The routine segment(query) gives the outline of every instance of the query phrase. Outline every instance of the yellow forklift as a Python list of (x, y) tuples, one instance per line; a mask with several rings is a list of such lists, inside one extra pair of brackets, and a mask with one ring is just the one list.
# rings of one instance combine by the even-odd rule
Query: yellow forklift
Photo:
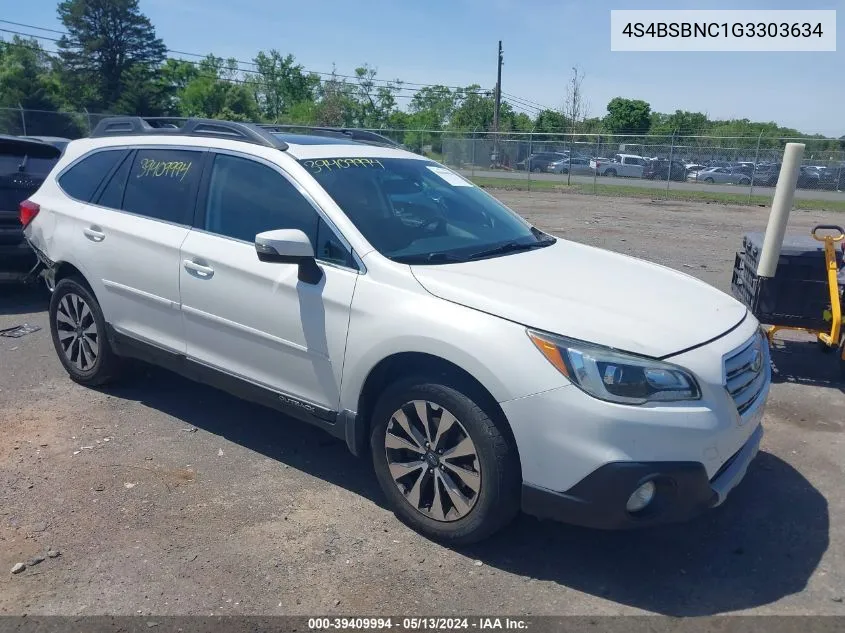
[(815, 335), (821, 349), (827, 353), (836, 349), (841, 371), (845, 378), (845, 330), (843, 320), (843, 298), (845, 286), (845, 229), (836, 225), (818, 225), (810, 232), (815, 245), (806, 238), (786, 236), (779, 256), (775, 276), (768, 278), (756, 274), (763, 242), (763, 234), (748, 233), (743, 240), (743, 249), (736, 254), (732, 284), (733, 294), (747, 306), (761, 322), (767, 324), (767, 334), (770, 344), (778, 330), (799, 330)]

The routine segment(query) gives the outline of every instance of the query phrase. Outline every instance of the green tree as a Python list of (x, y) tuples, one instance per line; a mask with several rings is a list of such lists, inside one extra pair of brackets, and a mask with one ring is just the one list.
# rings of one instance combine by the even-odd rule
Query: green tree
[(656, 113), (652, 114), (650, 133), (654, 134), (669, 135), (676, 133), (680, 135), (692, 135), (707, 134), (711, 125), (705, 113), (677, 110), (672, 114), (666, 114)]
[(557, 111), (546, 109), (538, 113), (535, 123), (535, 131), (546, 133), (563, 133), (568, 131), (568, 122), (564, 115)]
[(494, 108), (494, 100), (490, 91), (483, 92), (479, 85), (473, 84), (460, 91), (458, 97), (459, 104), (452, 117), (450, 127), (460, 130), (470, 131), (474, 130), (481, 131), (486, 131), (492, 128)]
[(651, 107), (646, 101), (616, 97), (607, 104), (607, 114), (604, 119), (604, 126), (608, 132), (616, 134), (644, 134), (648, 132), (651, 122)]
[(145, 87), (137, 82), (140, 73), (153, 71), (163, 62), (166, 51), (164, 43), (157, 37), (149, 19), (140, 12), (137, 0), (63, 0), (57, 7), (59, 18), (68, 32), (58, 42), (59, 54), (63, 66), (62, 79), (67, 100), (78, 108), (109, 110), (117, 104), (125, 87), (131, 83), (139, 100), (148, 102), (159, 92), (157, 87), (150, 86), (151, 94), (142, 96), (136, 93)]
[[(0, 108), (10, 108), (0, 110), (0, 131), (19, 134), (23, 133), (75, 137), (84, 133), (82, 120), (77, 117), (54, 114), (62, 107), (61, 88), (55, 69), (55, 60), (46, 53), (36, 41), (15, 36), (11, 41), (0, 41)], [(26, 110), (24, 125), (19, 108)]]
[(252, 91), (238, 75), (237, 63), (234, 59), (226, 60), (210, 55), (199, 63), (197, 75), (189, 81), (179, 96), (179, 108), (182, 115), (188, 116), (246, 121), (255, 121), (260, 119), (259, 110)]
[(316, 74), (304, 72), (303, 66), (296, 64), (293, 55), (282, 56), (278, 51), (272, 50), (268, 53), (260, 52), (254, 59), (256, 71), (248, 80), (261, 113), (265, 119), (275, 121), (282, 118), (300, 103), (315, 101), (319, 79)]

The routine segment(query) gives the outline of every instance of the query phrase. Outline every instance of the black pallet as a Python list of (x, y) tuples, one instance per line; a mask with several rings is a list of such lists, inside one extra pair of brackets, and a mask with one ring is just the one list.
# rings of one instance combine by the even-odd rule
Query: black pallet
[[(820, 329), (827, 329), (831, 323), (824, 320), (824, 311), (830, 309), (830, 299), (823, 245), (809, 237), (788, 236), (784, 243), (774, 278), (762, 278), (756, 274), (762, 242), (762, 234), (748, 234), (743, 239), (743, 250), (736, 253), (731, 285), (733, 295), (746, 306), (762, 322), (767, 324)], [(837, 248), (837, 263), (842, 267), (842, 252)], [(840, 286), (840, 301), (843, 294)]]

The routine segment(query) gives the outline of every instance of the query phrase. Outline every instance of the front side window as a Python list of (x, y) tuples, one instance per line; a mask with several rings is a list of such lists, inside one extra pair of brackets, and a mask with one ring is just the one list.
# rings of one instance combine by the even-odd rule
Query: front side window
[(125, 149), (96, 151), (83, 158), (62, 174), (58, 179), (58, 183), (64, 192), (74, 199), (84, 202), (90, 202), (92, 197), (104, 179), (119, 161), (123, 159), (129, 151)]
[(216, 155), (212, 167), (203, 228), (212, 233), (254, 243), (256, 235), (265, 231), (280, 229), (300, 229), (310, 238), (317, 259), (352, 267), (351, 253), (307, 200), (292, 183), (272, 168), (252, 160), (223, 154)]
[(299, 161), (342, 209), (371, 245), (388, 258), (405, 263), (440, 263), (485, 258), (547, 245), (555, 240), (536, 229), (495, 199), (454, 172), (431, 161), (405, 158), (351, 158), (305, 159)]
[(201, 173), (202, 152), (186, 150), (158, 149), (139, 149), (135, 156), (126, 183), (122, 206), (123, 210), (154, 219), (181, 224), (190, 224), (193, 216), (197, 187)]

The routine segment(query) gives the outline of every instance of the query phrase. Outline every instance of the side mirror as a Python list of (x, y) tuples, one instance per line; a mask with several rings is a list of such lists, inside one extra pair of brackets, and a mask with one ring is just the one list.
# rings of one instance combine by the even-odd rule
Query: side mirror
[(256, 235), (255, 240), (255, 247), (258, 259), (263, 262), (270, 263), (297, 264), (299, 268), (299, 279), (304, 282), (312, 284), (318, 283), (322, 277), (322, 271), (316, 262), (314, 250), (310, 240), (303, 231), (296, 229), (281, 229), (263, 232)]

